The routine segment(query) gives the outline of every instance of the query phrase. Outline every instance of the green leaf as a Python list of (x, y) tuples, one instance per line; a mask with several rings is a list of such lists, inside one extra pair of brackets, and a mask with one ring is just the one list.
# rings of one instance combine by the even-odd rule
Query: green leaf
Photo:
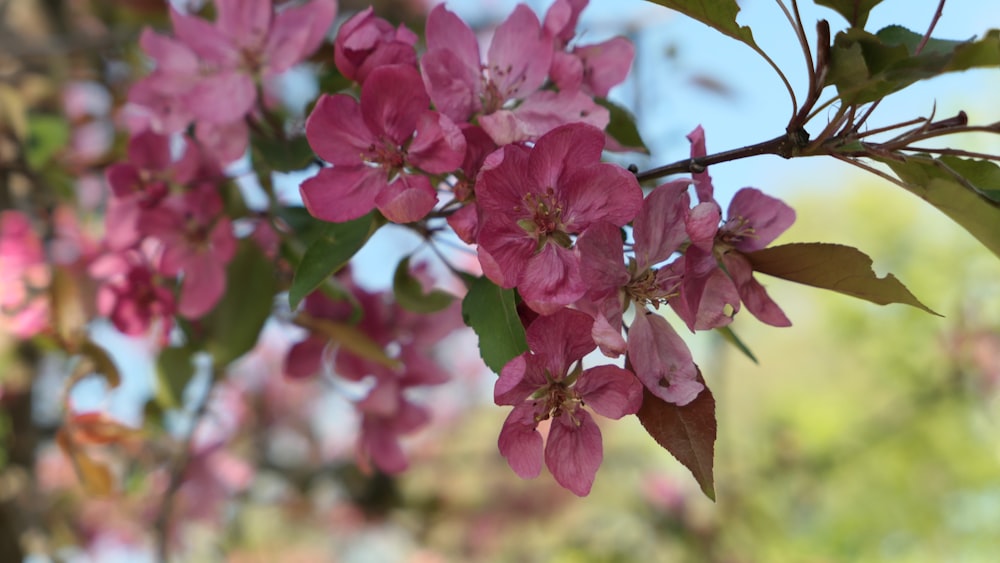
[(841, 99), (846, 103), (854, 105), (874, 101), (898, 91), (917, 81), (937, 76), (949, 72), (963, 71), (971, 68), (1000, 66), (1000, 30), (990, 30), (983, 39), (976, 41), (955, 41), (930, 39), (919, 54), (914, 54), (923, 36), (898, 26), (888, 26), (874, 35), (857, 27), (838, 33), (831, 49), (830, 68), (825, 84), (836, 86)]
[(234, 258), (227, 267), (227, 289), (219, 303), (201, 322), (201, 341), (205, 341), (205, 350), (211, 353), (217, 367), (227, 365), (254, 347), (264, 324), (272, 311), (275, 293), (278, 289), (274, 265), (251, 240), (242, 239)]
[(156, 402), (160, 407), (176, 409), (182, 407), (183, 392), (195, 374), (195, 368), (192, 358), (196, 352), (194, 348), (187, 346), (162, 349), (156, 363), (157, 383), (155, 393)]
[(844, 245), (825, 243), (795, 243), (772, 247), (746, 254), (755, 271), (806, 285), (834, 291), (882, 305), (893, 303), (906, 304), (936, 315), (936, 313), (924, 305), (891, 273), (880, 279), (872, 269), (873, 260), (858, 249)]
[(1000, 203), (1000, 166), (991, 161), (964, 159), (947, 155), (937, 158), (940, 162), (964, 180), (977, 192), (995, 202)]
[(289, 299), (292, 309), (296, 308), (303, 298), (317, 288), (328, 278), (345, 266), (357, 251), (361, 249), (370, 237), (380, 225), (373, 212), (360, 218), (342, 223), (331, 223), (327, 225), (321, 236), (308, 247), (297, 268), (289, 292)]
[(724, 34), (747, 44), (757, 49), (757, 46), (753, 38), (751, 29), (746, 26), (741, 26), (735, 21), (740, 8), (735, 0), (647, 0), (656, 4), (675, 10), (706, 24)]
[(392, 369), (397, 369), (400, 365), (399, 360), (390, 358), (383, 347), (357, 327), (349, 324), (333, 321), (328, 319), (300, 316), (297, 321), (299, 325), (304, 327), (315, 333), (324, 335), (347, 351), (366, 360), (373, 361)]
[[(903, 156), (903, 160), (883, 159), (876, 158), (889, 166), (904, 183), (906, 189), (928, 202), (963, 227), (1000, 258), (1000, 204), (978, 191), (977, 186), (992, 187), (991, 192), (995, 195), (996, 183), (990, 184), (996, 177), (995, 164), (991, 168), (983, 167), (975, 161), (963, 161), (959, 159), (936, 159), (926, 155)], [(956, 176), (954, 172), (971, 175), (971, 178)]]
[(497, 373), (513, 358), (527, 351), (527, 346), (524, 329), (517, 312), (513, 289), (504, 289), (497, 286), (484, 276), (473, 281), (462, 305), (462, 315), (465, 323), (473, 329), (479, 338), (480, 354), (487, 366)]
[[(681, 463), (690, 470), (706, 496), (715, 501), (714, 476), (714, 448), (717, 432), (717, 423), (715, 415), (715, 400), (707, 386), (693, 401), (683, 406), (669, 403), (652, 394), (648, 389), (644, 389), (643, 403), (637, 415), (641, 423), (649, 435)], [(699, 375), (698, 380), (704, 384), (704, 379)]]
[(443, 310), (454, 302), (455, 296), (439, 289), (434, 289), (428, 293), (424, 292), (421, 283), (410, 273), (410, 256), (400, 261), (395, 271), (393, 279), (393, 286), (396, 302), (402, 307), (408, 310), (419, 313), (431, 313)]
[(25, 157), (29, 166), (33, 169), (40, 169), (56, 155), (69, 141), (69, 123), (65, 118), (52, 115), (31, 115), (28, 122), (28, 137)]
[(648, 148), (642, 140), (636, 125), (635, 117), (625, 108), (603, 98), (595, 98), (597, 103), (610, 111), (610, 121), (606, 129), (606, 133), (623, 146), (638, 152), (649, 154)]
[(723, 326), (715, 329), (723, 338), (727, 342), (735, 347), (755, 364), (759, 363), (755, 356), (749, 348), (735, 333), (729, 326)]
[(273, 170), (285, 172), (301, 170), (306, 168), (313, 162), (314, 154), (306, 138), (301, 136), (290, 139), (281, 139), (254, 135), (251, 142), (254, 152), (266, 161)]
[(825, 6), (834, 10), (844, 17), (850, 24), (853, 27), (863, 28), (866, 24), (869, 13), (876, 5), (880, 4), (884, 0), (816, 0), (817, 5)]

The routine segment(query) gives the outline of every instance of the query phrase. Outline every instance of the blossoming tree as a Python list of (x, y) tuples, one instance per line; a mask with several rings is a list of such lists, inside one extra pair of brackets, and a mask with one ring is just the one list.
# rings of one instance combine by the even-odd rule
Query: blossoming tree
[[(883, 304), (898, 303), (930, 311), (893, 276), (877, 277), (869, 257), (851, 246), (814, 242), (771, 245), (797, 218), (791, 206), (755, 187), (738, 190), (724, 213), (708, 170), (734, 160), (768, 154), (789, 158), (825, 155), (871, 172), (928, 201), (1000, 256), (1000, 156), (923, 144), (964, 132), (1000, 133), (1000, 124), (971, 124), (965, 114), (872, 126), (881, 100), (919, 80), (976, 67), (1000, 67), (1000, 31), (961, 41), (936, 39), (933, 30), (866, 29), (867, 17), (880, 1), (818, 0), (846, 24), (835, 36), (825, 19), (809, 32), (795, 0), (777, 2), (804, 54), (808, 83), (794, 86), (737, 19), (736, 1), (655, 0), (701, 22), (765, 57), (788, 89), (793, 110), (779, 137), (709, 155), (701, 126), (689, 134), (690, 158), (644, 171), (615, 164), (646, 150), (630, 112), (607, 98), (611, 89), (625, 81), (636, 50), (623, 36), (590, 45), (576, 31), (586, 0), (556, 0), (542, 15), (518, 5), (485, 42), (444, 3), (430, 9), (422, 35), (384, 19), (371, 8), (349, 15), (333, 1), (218, 0), (163, 7), (170, 24), (142, 30), (133, 62), (140, 77), (110, 85), (120, 90), (113, 117), (121, 143), (75, 165), (44, 144), (44, 130), (13, 106), (0, 112), (10, 168), (31, 184), (0, 191), (0, 331), (73, 358), (67, 389), (89, 376), (103, 376), (112, 387), (130, 375), (88, 331), (90, 321), (103, 316), (121, 333), (142, 338), (156, 362), (158, 383), (139, 428), (101, 411), (79, 411), (68, 397), (56, 442), (90, 492), (107, 495), (124, 487), (122, 461), (108, 458), (112, 445), (132, 453), (164, 437), (163, 414), (193, 413), (190, 436), (146, 464), (161, 472), (151, 494), (160, 553), (166, 557), (180, 506), (178, 491), (202, 490), (206, 504), (221, 489), (238, 491), (253, 471), (218, 450), (232, 429), (207, 430), (203, 420), (213, 401), (184, 399), (196, 373), (204, 372), (217, 391), (240, 360), (266, 344), (265, 324), (296, 335), (278, 363), (288, 386), (326, 377), (362, 385), (352, 404), (358, 415), (356, 458), (363, 467), (393, 475), (412, 463), (403, 439), (429, 424), (434, 406), (418, 395), (453, 378), (434, 354), (448, 335), (465, 324), (475, 332), (480, 359), (496, 374), (494, 402), (513, 407), (497, 434), (498, 450), (518, 476), (536, 477), (544, 463), (560, 486), (585, 497), (604, 458), (599, 417), (637, 416), (652, 438), (688, 468), (706, 495), (714, 498), (715, 401), (694, 357), (668, 317), (690, 332), (716, 331), (749, 354), (728, 324), (743, 310), (772, 327), (790, 327), (792, 318), (762, 283), (765, 274)], [(388, 291), (367, 290), (352, 259), (376, 231), (392, 223), (408, 229), (438, 256), (442, 272), (402, 255)], [(308, 60), (321, 88), (302, 123), (283, 103), (279, 79)], [(97, 170), (97, 204), (73, 211), (74, 194), (51, 188), (53, 167), (80, 177)], [(301, 171), (298, 200), (283, 196), (275, 172)], [(262, 204), (236, 184), (260, 188)]]

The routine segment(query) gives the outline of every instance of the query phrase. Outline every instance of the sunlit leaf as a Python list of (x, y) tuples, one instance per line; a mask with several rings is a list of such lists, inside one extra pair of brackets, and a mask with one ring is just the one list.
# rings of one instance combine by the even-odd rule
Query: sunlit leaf
[(296, 269), (289, 293), (289, 301), (292, 308), (296, 308), (303, 298), (317, 288), (328, 278), (345, 266), (350, 260), (364, 245), (381, 223), (375, 220), (374, 212), (349, 222), (328, 224), (321, 235), (309, 246)]
[[(964, 228), (995, 254), (1000, 257), (1000, 205), (977, 191), (974, 186), (990, 186), (995, 190), (997, 185), (985, 183), (996, 178), (995, 165), (988, 171), (972, 161), (961, 163), (956, 159), (945, 160), (946, 166), (939, 160), (926, 155), (906, 156), (903, 160), (887, 159), (883, 160), (905, 184), (906, 189), (928, 202)], [(955, 176), (953, 172), (970, 175), (970, 179)]]
[(646, 154), (650, 154), (648, 148), (642, 140), (635, 121), (635, 117), (625, 108), (603, 98), (599, 98), (594, 101), (610, 111), (610, 121), (606, 129), (607, 134), (624, 147)]
[(482, 359), (494, 372), (499, 373), (506, 363), (527, 350), (524, 328), (517, 313), (513, 290), (500, 288), (485, 277), (480, 277), (472, 282), (462, 305), (462, 314), (464, 322), (474, 330), (479, 338), (479, 346)]
[(735, 0), (647, 0), (653, 3), (675, 10), (695, 19), (712, 27), (721, 33), (750, 45), (756, 47), (751, 30), (748, 26), (741, 26), (735, 21), (740, 8)]
[(828, 7), (834, 10), (844, 17), (852, 27), (856, 27), (863, 28), (866, 24), (869, 13), (872, 9), (884, 0), (816, 0), (816, 4)]
[(991, 161), (965, 159), (946, 155), (938, 158), (939, 161), (966, 181), (969, 186), (982, 195), (995, 202), (1000, 203), (1000, 166)]
[(920, 53), (916, 53), (916, 47), (921, 43), (923, 36), (899, 26), (888, 26), (874, 35), (857, 27), (837, 34), (830, 55), (830, 70), (826, 78), (826, 85), (836, 85), (841, 100), (849, 104), (862, 104), (882, 98), (900, 90), (917, 81), (934, 77), (944, 73), (967, 70), (971, 68), (1000, 66), (1000, 30), (991, 30), (982, 39), (974, 41), (954, 41), (931, 39), (926, 43)]
[(907, 304), (933, 314), (938, 315), (923, 304), (893, 275), (889, 274), (882, 278), (878, 277), (872, 269), (873, 260), (858, 249), (844, 245), (825, 243), (794, 243), (766, 248), (746, 255), (756, 271), (802, 284), (838, 292), (882, 305), (893, 303)]
[[(643, 404), (637, 415), (644, 428), (657, 443), (669, 452), (681, 463), (690, 470), (706, 496), (715, 501), (714, 478), (714, 448), (717, 432), (717, 424), (715, 414), (715, 400), (707, 385), (693, 401), (684, 406), (669, 403), (653, 395), (648, 389), (644, 389)], [(704, 382), (700, 375), (699, 381)]]
[(393, 277), (393, 288), (396, 301), (400, 306), (408, 310), (419, 313), (432, 313), (445, 309), (454, 302), (455, 296), (443, 290), (435, 289), (425, 293), (421, 284), (410, 272), (410, 257), (406, 257), (398, 264)]

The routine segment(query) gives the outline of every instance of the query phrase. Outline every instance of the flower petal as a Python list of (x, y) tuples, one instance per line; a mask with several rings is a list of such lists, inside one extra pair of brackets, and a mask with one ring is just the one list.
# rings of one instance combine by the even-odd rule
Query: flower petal
[(378, 208), (387, 219), (396, 223), (409, 223), (422, 219), (433, 209), (437, 202), (437, 194), (426, 176), (420, 175), (402, 174), (394, 181), (390, 182), (379, 191), (375, 198), (375, 203)]
[(689, 349), (663, 317), (655, 314), (638, 311), (629, 332), (628, 353), (634, 372), (639, 379), (653, 394), (668, 402), (682, 406), (692, 401), (704, 386), (696, 381), (697, 369), (693, 362)]
[(384, 171), (363, 166), (337, 166), (321, 169), (317, 175), (303, 182), (299, 189), (306, 207), (313, 216), (328, 222), (343, 222), (361, 217), (374, 208), (376, 196), (386, 185)]
[(550, 428), (545, 454), (546, 465), (558, 483), (578, 496), (586, 496), (590, 491), (595, 477), (603, 458), (603, 452), (601, 432), (593, 418), (585, 411), (581, 409), (572, 414), (576, 422), (566, 413), (554, 419)]
[(643, 385), (632, 372), (613, 365), (603, 365), (591, 368), (583, 372), (574, 387), (581, 396), (585, 404), (597, 413), (608, 418), (617, 419), (630, 414), (635, 414), (642, 405)]
[(543, 454), (543, 440), (541, 435), (536, 429), (535, 412), (530, 403), (522, 403), (514, 408), (505, 420), (498, 438), (498, 446), (500, 453), (507, 461), (512, 470), (522, 478), (533, 478), (538, 476), (541, 471)]

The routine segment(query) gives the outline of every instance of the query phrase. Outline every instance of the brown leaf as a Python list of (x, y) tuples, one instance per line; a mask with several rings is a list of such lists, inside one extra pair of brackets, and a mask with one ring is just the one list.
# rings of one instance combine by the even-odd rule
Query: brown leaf
[[(713, 467), (714, 463), (714, 447), (717, 431), (717, 424), (715, 416), (715, 400), (708, 386), (690, 403), (682, 407), (662, 400), (644, 388), (643, 405), (637, 415), (643, 426), (653, 439), (690, 470), (706, 496), (714, 501), (715, 496)], [(704, 384), (704, 380), (699, 376), (698, 380)]]
[(893, 275), (889, 274), (882, 278), (878, 277), (872, 269), (873, 260), (858, 249), (843, 244), (818, 243), (796, 243), (777, 246), (746, 254), (755, 271), (803, 284), (834, 291), (879, 304), (900, 303), (915, 307), (937, 316), (941, 316), (923, 304)]
[(85, 490), (90, 494), (101, 496), (106, 496), (111, 494), (113, 490), (113, 478), (109, 467), (86, 454), (82, 449), (73, 444), (64, 428), (57, 433), (56, 441), (64, 453), (71, 461)]

